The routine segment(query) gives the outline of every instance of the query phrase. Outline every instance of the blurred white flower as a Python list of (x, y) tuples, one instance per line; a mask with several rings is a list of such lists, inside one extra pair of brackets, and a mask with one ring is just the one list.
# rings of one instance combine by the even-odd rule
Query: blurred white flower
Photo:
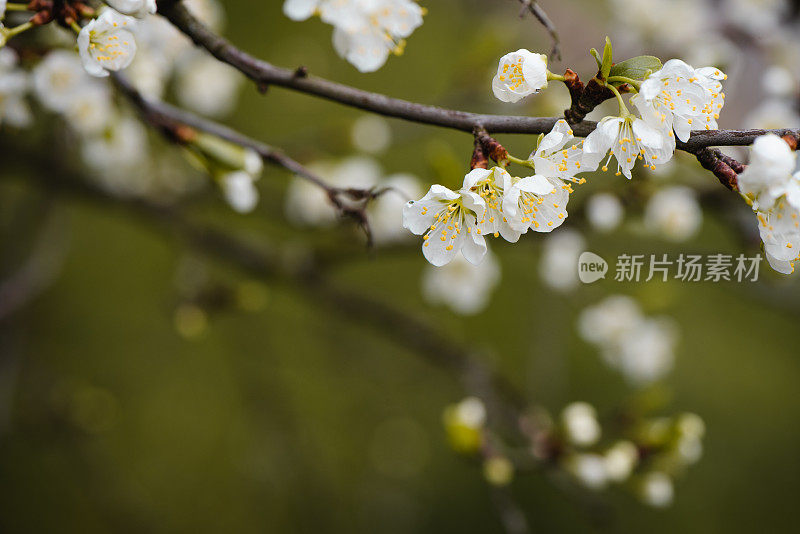
[(6, 123), (19, 128), (28, 126), (32, 121), (32, 116), (25, 98), (30, 86), (28, 74), (17, 67), (18, 60), (16, 52), (8, 48), (0, 48), (0, 123)]
[(383, 152), (390, 146), (392, 136), (390, 127), (387, 120), (377, 115), (364, 115), (354, 122), (351, 132), (351, 137), (354, 147), (360, 151), (372, 154), (378, 154)]
[(581, 336), (598, 347), (606, 363), (620, 372), (631, 383), (637, 386), (643, 386), (663, 378), (673, 368), (675, 347), (678, 339), (677, 329), (673, 322), (666, 318), (648, 318), (643, 315), (637, 303), (629, 297), (618, 295), (608, 297), (596, 305), (587, 308), (579, 315), (578, 326)]
[(639, 461), (639, 454), (635, 445), (629, 441), (619, 441), (606, 451), (604, 456), (607, 475), (610, 480), (616, 482), (623, 482), (628, 479)]
[(236, 211), (240, 213), (247, 213), (252, 211), (257, 205), (259, 198), (259, 194), (254, 182), (257, 178), (244, 170), (224, 173), (219, 179), (224, 196), (229, 205)]
[(571, 454), (566, 461), (566, 469), (585, 487), (592, 490), (599, 490), (605, 488), (609, 480), (604, 457), (598, 454), (590, 453)]
[(144, 127), (138, 119), (125, 116), (113, 119), (108, 127), (100, 133), (85, 140), (82, 149), (83, 160), (89, 167), (103, 174), (118, 173), (124, 175), (124, 170), (140, 166), (142, 161), (147, 155), (147, 135)]
[(334, 26), (333, 41), (334, 47), (338, 54), (356, 67), (360, 72), (372, 72), (379, 69), (386, 61), (390, 53), (401, 54), (404, 47), (404, 39), (410, 36), (423, 22), (424, 10), (413, 0), (286, 0), (284, 4), (284, 13), (293, 20), (304, 20), (318, 12), (322, 20)]
[(483, 427), (486, 421), (486, 409), (482, 400), (476, 397), (467, 397), (458, 403), (454, 408), (453, 414), (458, 423), (464, 426), (478, 430)]
[(593, 406), (584, 402), (575, 402), (565, 407), (561, 414), (561, 420), (566, 438), (572, 444), (583, 447), (590, 446), (596, 443), (599, 439), (601, 435), (601, 427), (597, 419), (597, 413)]
[(568, 291), (574, 289), (578, 284), (578, 258), (585, 249), (586, 245), (584, 238), (576, 231), (569, 229), (564, 229), (548, 235), (544, 243), (540, 264), (540, 275), (545, 283), (553, 289), (560, 291)]
[(137, 43), (137, 51), (134, 60), (126, 70), (126, 75), (133, 85), (148, 98), (160, 99), (176, 65), (182, 61), (185, 56), (193, 57), (196, 53), (189, 40), (178, 30), (162, 17), (149, 17), (138, 22), (136, 35)]
[(48, 53), (40, 63), (34, 68), (32, 73), (33, 87), (37, 97), (44, 107), (52, 111), (61, 113), (67, 111), (77, 94), (94, 81), (88, 76), (84, 70), (79, 56), (73, 52), (61, 49), (57, 49)]
[(713, 16), (705, 2), (694, 0), (611, 0), (611, 11), (620, 24), (626, 36), (635, 37), (641, 43), (650, 43), (673, 50), (683, 50), (699, 36), (712, 27)]
[(236, 103), (236, 96), (241, 86), (243, 79), (240, 73), (231, 67), (204, 53), (198, 53), (182, 64), (179, 70), (176, 88), (176, 92), (179, 102), (185, 107), (204, 115), (212, 117), (220, 117), (229, 114)]
[(107, 4), (122, 14), (133, 16), (139, 18), (143, 18), (150, 14), (156, 13), (157, 7), (156, 0), (104, 0)]
[(521, 49), (505, 55), (500, 59), (497, 73), (492, 82), (492, 87), (495, 97), (504, 102), (517, 102), (525, 97), (539, 92), (547, 86), (547, 55), (533, 53), (525, 49)]
[(651, 472), (644, 476), (641, 483), (640, 492), (641, 499), (648, 505), (658, 508), (665, 508), (672, 504), (674, 497), (674, 489), (672, 481), (669, 476), (664, 473), (658, 472)]
[(610, 193), (598, 193), (589, 198), (586, 205), (586, 213), (588, 221), (595, 230), (603, 233), (610, 232), (617, 228), (623, 220), (624, 214), (624, 209), (618, 197)]
[(85, 70), (94, 77), (105, 77), (109, 75), (109, 71), (117, 71), (125, 68), (133, 61), (136, 51), (136, 42), (132, 30), (135, 24), (135, 19), (121, 14), (114, 9), (108, 8), (103, 11), (98, 18), (91, 21), (82, 28), (78, 36), (78, 50)]
[(474, 265), (466, 260), (463, 256), (457, 256), (449, 263), (441, 267), (428, 266), (423, 274), (422, 281), (422, 289), (425, 299), (432, 304), (444, 304), (457, 313), (463, 315), (473, 315), (481, 312), (487, 307), (492, 293), (500, 281), (501, 271), (499, 263), (489, 250), (478, 265)]
[(418, 180), (415, 176), (408, 174), (397, 174), (386, 177), (380, 184), (379, 188), (391, 188), (370, 203), (368, 211), (370, 226), (376, 244), (385, 244), (406, 239), (410, 236), (402, 225), (402, 215), (405, 204), (411, 199), (418, 198), (423, 194)]
[(789, 2), (785, 0), (723, 0), (717, 11), (723, 14), (727, 19), (736, 24), (742, 29), (756, 36), (760, 36), (778, 26), (789, 12)]
[(677, 340), (676, 329), (670, 320), (663, 318), (643, 320), (623, 336), (618, 347), (605, 352), (607, 359), (621, 371), (628, 381), (636, 385), (645, 385), (661, 379), (672, 370), (674, 363), (674, 351)]
[(99, 83), (92, 83), (85, 86), (73, 96), (65, 113), (66, 118), (73, 129), (83, 135), (90, 136), (100, 134), (109, 125), (109, 121), (113, 118), (113, 109), (109, 87), (105, 84)]
[(702, 225), (703, 217), (702, 210), (692, 189), (682, 186), (673, 186), (658, 191), (649, 199), (645, 211), (645, 225), (651, 230), (670, 240), (678, 242), (687, 240), (695, 236)]
[(800, 126), (800, 116), (797, 111), (796, 107), (796, 103), (792, 100), (784, 98), (769, 98), (760, 103), (748, 113), (744, 120), (743, 126), (747, 128), (760, 129), (779, 129), (788, 127), (793, 128)]
[(642, 321), (643, 317), (639, 306), (634, 299), (623, 295), (612, 295), (593, 306), (588, 307), (581, 312), (578, 323), (580, 333), (584, 340), (595, 344), (602, 345), (618, 344), (624, 335)]

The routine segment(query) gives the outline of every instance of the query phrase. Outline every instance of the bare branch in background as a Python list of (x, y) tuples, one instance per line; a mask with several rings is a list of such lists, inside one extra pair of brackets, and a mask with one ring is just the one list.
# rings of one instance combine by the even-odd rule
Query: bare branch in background
[(367, 238), (368, 245), (372, 246), (372, 235), (366, 210), (368, 203), (382, 194), (385, 190), (373, 190), (337, 187), (329, 184), (310, 170), (280, 150), (248, 137), (228, 127), (162, 102), (147, 99), (128, 82), (122, 75), (114, 74), (113, 78), (118, 88), (137, 109), (148, 124), (158, 129), (172, 141), (182, 144), (191, 136), (192, 130), (199, 130), (226, 140), (240, 146), (254, 150), (267, 163), (281, 167), (323, 189), (327, 195), (330, 202), (341, 216), (354, 220), (364, 232)]
[(529, 12), (540, 22), (549, 33), (552, 43), (552, 47), (549, 56), (551, 60), (554, 59), (561, 60), (560, 41), (556, 27), (549, 18), (547, 14), (541, 7), (536, 0), (519, 0), (522, 5), (522, 9), (519, 16), (522, 18)]

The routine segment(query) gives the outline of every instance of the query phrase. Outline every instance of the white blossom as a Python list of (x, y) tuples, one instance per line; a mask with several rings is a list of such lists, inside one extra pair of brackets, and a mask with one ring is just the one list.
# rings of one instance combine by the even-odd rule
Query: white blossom
[(60, 113), (65, 112), (72, 104), (77, 94), (94, 81), (87, 75), (77, 54), (66, 50), (57, 49), (48, 53), (41, 62), (37, 64), (32, 73), (33, 88), (39, 101), (49, 110)]
[(589, 198), (586, 204), (586, 215), (589, 222), (595, 230), (605, 233), (612, 231), (618, 227), (622, 221), (624, 216), (624, 209), (618, 197), (610, 193), (598, 193)]
[(585, 487), (592, 490), (599, 490), (605, 488), (609, 480), (604, 457), (598, 454), (590, 453), (571, 454), (566, 461), (566, 469)]
[(521, 233), (512, 228), (503, 212), (503, 201), (505, 194), (510, 188), (512, 181), (510, 174), (504, 169), (500, 167), (494, 167), (490, 169), (477, 168), (469, 172), (465, 177), (463, 185), (463, 191), (471, 191), (478, 195), (486, 205), (482, 216), (478, 218), (478, 227), (481, 234), (497, 237), (501, 236), (509, 242), (517, 242)]
[(236, 102), (236, 96), (241, 86), (243, 79), (240, 73), (231, 67), (204, 53), (194, 54), (180, 66), (176, 83), (176, 94), (180, 103), (184, 106), (201, 114), (216, 118), (230, 113)]
[(725, 74), (714, 67), (694, 68), (679, 59), (671, 59), (659, 70), (649, 75), (641, 84), (640, 92), (631, 99), (645, 121), (655, 128), (664, 128), (674, 132), (681, 141), (687, 141), (692, 130), (703, 129), (716, 129), (720, 111), (724, 104), (725, 95), (720, 81), (726, 78)]
[(645, 317), (637, 303), (629, 297), (614, 294), (595, 305), (587, 308), (580, 314), (578, 322), (579, 332), (584, 339), (598, 346), (604, 360), (608, 365), (622, 373), (629, 382), (637, 386), (643, 386), (663, 378), (673, 368), (675, 347), (677, 343), (677, 328), (670, 319), (659, 317), (655, 318)]
[(113, 106), (108, 85), (100, 83), (90, 83), (73, 96), (65, 112), (65, 116), (73, 129), (83, 135), (87, 136), (100, 135), (113, 117)]
[[(616, 158), (618, 166), (617, 174), (623, 173), (629, 180), (632, 176), (631, 171), (637, 159), (643, 159), (646, 165), (652, 169), (661, 164), (668, 162), (672, 157), (676, 145), (674, 135), (671, 130), (657, 129), (638, 117), (629, 116), (625, 117), (606, 117), (601, 120), (594, 131), (589, 134), (583, 143), (584, 163), (591, 167), (596, 167), (603, 158), (608, 154), (609, 161), (612, 155)], [(602, 170), (607, 170), (607, 161)]]
[(578, 329), (581, 336), (586, 341), (599, 345), (605, 345), (618, 344), (624, 335), (642, 321), (643, 317), (640, 307), (634, 299), (624, 295), (611, 295), (598, 303), (583, 310), (579, 316)]
[(29, 75), (17, 67), (18, 59), (15, 51), (4, 47), (0, 51), (0, 123), (5, 123), (18, 128), (29, 126), (32, 121), (32, 116), (25, 98), (30, 86)]
[(285, 0), (283, 7), (284, 14), (289, 18), (296, 21), (306, 20), (316, 13), (325, 0)]
[[(424, 11), (417, 3), (411, 0), (323, 0), (318, 6), (322, 20), (334, 26), (333, 41), (334, 47), (338, 54), (356, 67), (360, 72), (372, 72), (378, 70), (386, 61), (390, 53), (402, 54), (405, 44), (404, 39), (408, 37), (422, 24)], [(308, 11), (308, 3), (289, 0), (295, 17), (303, 17)]]
[(539, 92), (547, 86), (547, 56), (531, 52), (525, 49), (521, 49), (505, 55), (500, 59), (497, 73), (492, 82), (493, 91), (496, 98), (504, 102), (517, 102), (525, 97)]
[(738, 177), (738, 184), (741, 192), (752, 200), (754, 209), (767, 211), (771, 209), (779, 198), (785, 195), (790, 204), (796, 208), (800, 208), (800, 173), (795, 173), (796, 163), (796, 155), (782, 139), (772, 133), (756, 138), (751, 148), (749, 165)]
[(593, 445), (598, 441), (601, 435), (601, 428), (597, 418), (596, 410), (590, 404), (583, 402), (574, 402), (564, 408), (561, 414), (561, 420), (566, 438), (570, 442), (578, 446), (584, 447)]
[(87, 72), (93, 76), (100, 77), (108, 76), (110, 71), (117, 71), (125, 68), (133, 61), (136, 51), (136, 43), (132, 30), (136, 19), (121, 14), (115, 10), (110, 8), (103, 11), (99, 17), (91, 21), (82, 28), (78, 36), (78, 48), (83, 65)]
[(482, 231), (478, 226), (478, 220), (482, 218), (486, 209), (486, 204), (480, 196), (468, 190), (454, 192), (440, 185), (433, 185), (425, 196), (418, 201), (409, 201), (403, 209), (403, 226), (416, 235), (423, 235), (423, 255), (432, 265), (439, 266), (448, 264), (460, 250), (468, 261), (476, 265), (483, 259), (487, 249)]
[(476, 397), (467, 397), (454, 406), (453, 414), (458, 423), (466, 427), (478, 430), (484, 426), (487, 417), (485, 405), (482, 400)]
[(758, 228), (764, 247), (765, 256), (773, 269), (783, 274), (792, 274), (794, 270), (794, 264), (800, 257), (800, 214), (796, 208), (781, 198), (770, 210), (757, 212)]
[(454, 260), (441, 267), (428, 266), (423, 274), (422, 287), (424, 297), (430, 304), (444, 304), (457, 313), (463, 315), (474, 315), (484, 310), (489, 302), (492, 292), (500, 281), (501, 275), (499, 263), (491, 252), (487, 252), (480, 264), (474, 265), (461, 256), (456, 256)]
[(630, 383), (639, 386), (646, 385), (661, 379), (672, 370), (674, 363), (674, 351), (677, 340), (676, 329), (671, 321), (664, 318), (648, 319), (642, 321), (624, 335), (617, 347), (608, 347), (604, 354), (608, 362), (617, 368)]
[(703, 218), (702, 210), (692, 189), (684, 186), (672, 186), (658, 191), (650, 198), (645, 209), (645, 224), (650, 230), (658, 233), (667, 239), (678, 242), (687, 240), (696, 235), (702, 224)]
[(259, 198), (258, 191), (254, 184), (257, 177), (243, 170), (225, 173), (219, 178), (220, 184), (225, 198), (229, 205), (236, 211), (240, 213), (247, 213), (252, 211), (257, 205)]
[(606, 451), (604, 455), (605, 466), (608, 477), (611, 481), (618, 482), (622, 482), (628, 479), (639, 461), (639, 454), (635, 445), (629, 441), (619, 441)]
[(108, 5), (122, 14), (133, 16), (139, 18), (143, 18), (150, 14), (156, 13), (157, 9), (156, 0), (104, 0)]
[(669, 476), (661, 472), (652, 472), (645, 475), (641, 483), (641, 497), (644, 503), (657, 508), (665, 508), (672, 504), (674, 497), (674, 489), (672, 481)]
[(138, 166), (146, 156), (147, 150), (147, 135), (144, 127), (139, 120), (126, 116), (113, 120), (108, 128), (84, 141), (82, 149), (83, 159), (87, 165), (102, 174), (109, 175), (115, 173), (123, 175), (125, 170)]

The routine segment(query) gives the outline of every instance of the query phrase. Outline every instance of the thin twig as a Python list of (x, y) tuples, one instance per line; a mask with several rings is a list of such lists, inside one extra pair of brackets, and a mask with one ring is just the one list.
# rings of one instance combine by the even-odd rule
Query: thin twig
[(522, 5), (522, 9), (520, 13), (520, 18), (523, 18), (527, 12), (530, 12), (544, 27), (548, 32), (551, 38), (552, 46), (549, 56), (551, 60), (554, 59), (561, 60), (560, 41), (557, 30), (555, 26), (546, 13), (541, 7), (536, 0), (519, 0)]

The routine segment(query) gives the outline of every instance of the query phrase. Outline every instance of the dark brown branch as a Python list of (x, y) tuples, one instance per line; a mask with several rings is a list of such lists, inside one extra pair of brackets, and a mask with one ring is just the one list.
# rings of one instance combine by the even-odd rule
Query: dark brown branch
[(719, 149), (703, 148), (696, 152), (695, 155), (699, 163), (706, 169), (712, 172), (726, 188), (735, 192), (739, 192), (737, 174), (743, 172), (744, 166), (733, 158), (724, 154)]
[(561, 60), (560, 41), (556, 27), (549, 18), (547, 14), (541, 7), (536, 0), (519, 0), (522, 5), (522, 9), (519, 16), (523, 18), (527, 12), (530, 12), (542, 25), (549, 33), (552, 43), (552, 47), (549, 56), (551, 60), (554, 59)]
[[(530, 117), (478, 114), (415, 103), (361, 90), (321, 78), (306, 75), (298, 76), (296, 71), (280, 68), (248, 54), (208, 29), (183, 6), (180, 0), (158, 0), (159, 12), (196, 43), (221, 61), (233, 66), (252, 80), (262, 89), (273, 84), (381, 115), (458, 130), (471, 133), (481, 128), (491, 133), (536, 134), (549, 132), (559, 117)], [(687, 143), (678, 143), (678, 148), (693, 154), (704, 147), (749, 145), (760, 135), (767, 133), (800, 135), (800, 129), (781, 130), (718, 130), (694, 132)], [(595, 129), (597, 123), (590, 121), (582, 121), (572, 125), (576, 136), (584, 137)]]

